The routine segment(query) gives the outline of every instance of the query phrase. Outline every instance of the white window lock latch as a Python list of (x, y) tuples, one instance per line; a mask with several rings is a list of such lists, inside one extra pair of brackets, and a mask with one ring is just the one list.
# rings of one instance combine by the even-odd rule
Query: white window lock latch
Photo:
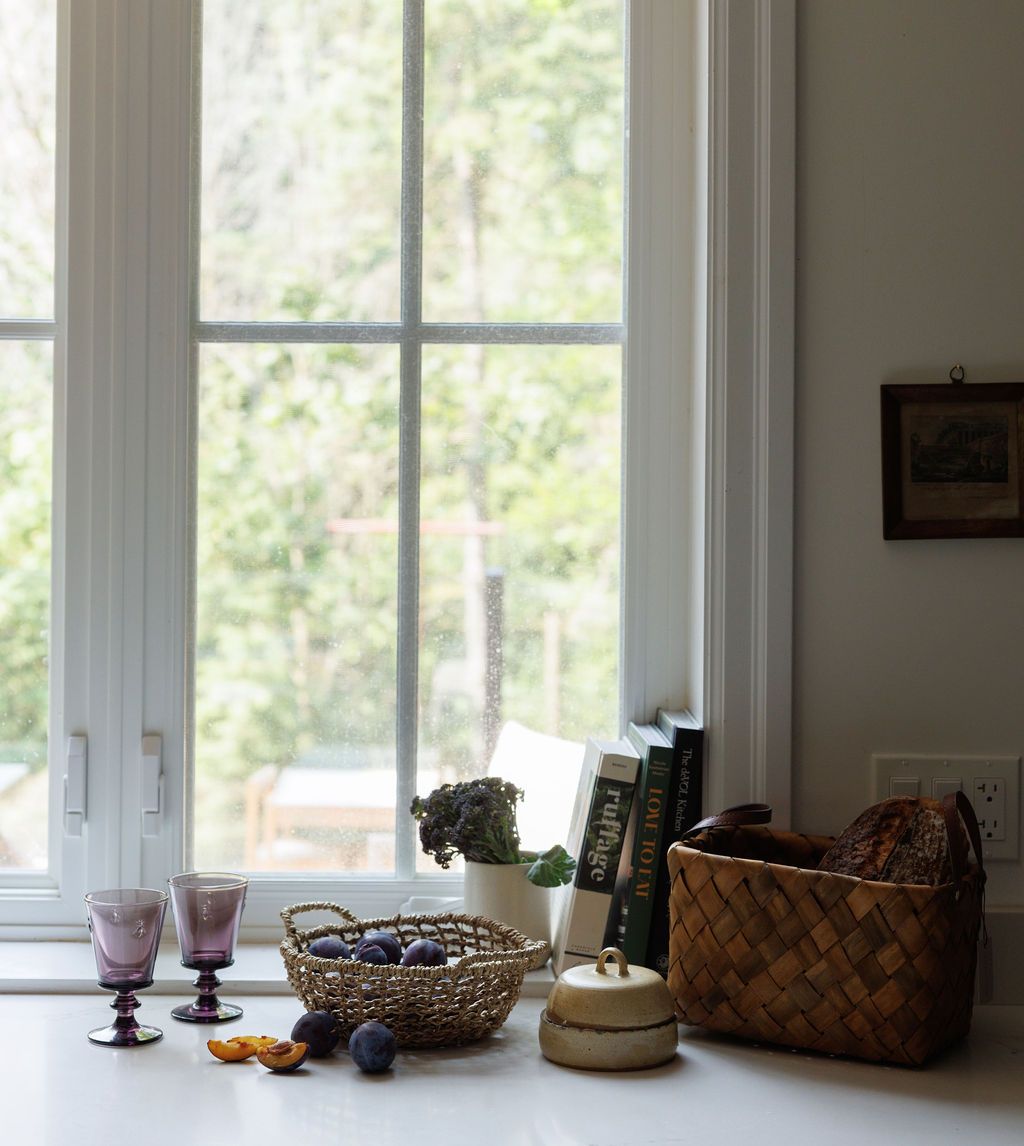
[(143, 737), (142, 743), (141, 800), (142, 824), (142, 836), (150, 838), (158, 836), (160, 832), (162, 813), (164, 782), (161, 756), (162, 744), (160, 735), (151, 734)]
[(82, 837), (86, 815), (87, 775), (87, 737), (83, 735), (71, 735), (68, 740), (65, 774), (63, 780), (63, 795), (64, 807), (63, 824), (65, 837)]

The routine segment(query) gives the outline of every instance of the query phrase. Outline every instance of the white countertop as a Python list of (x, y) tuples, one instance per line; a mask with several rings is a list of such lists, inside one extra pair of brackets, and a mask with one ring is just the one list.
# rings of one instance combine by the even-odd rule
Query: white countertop
[(96, 989), (82, 994), (6, 995), (0, 1002), (5, 1051), (0, 1080), (0, 1133), (11, 1146), (108, 1146), (116, 1140), (162, 1146), (219, 1146), (232, 1142), (323, 1144), (356, 1141), (374, 1146), (476, 1146), (656, 1146), (663, 1143), (778, 1144), (940, 1146), (957, 1141), (977, 1146), (1021, 1146), (1024, 1132), (1024, 1007), (977, 1007), (971, 1038), (922, 1070), (890, 1067), (753, 1046), (682, 1027), (677, 1059), (654, 1070), (614, 1074), (567, 1070), (541, 1057), (536, 1032), (543, 999), (522, 998), (509, 1021), (493, 1037), (464, 1048), (401, 1052), (385, 1075), (361, 1075), (343, 1050), (289, 1074), (272, 1074), (253, 1061), (223, 1064), (208, 1055), (206, 1039), (241, 1034), (287, 1035), (302, 1009), (293, 997), (221, 993), (246, 1008), (245, 1017), (229, 1024), (201, 1027), (175, 1022), (168, 1012), (181, 998), (141, 991), (139, 1020), (163, 1028), (163, 1041), (126, 1051), (89, 1045), (86, 1031), (110, 1021), (109, 994)]

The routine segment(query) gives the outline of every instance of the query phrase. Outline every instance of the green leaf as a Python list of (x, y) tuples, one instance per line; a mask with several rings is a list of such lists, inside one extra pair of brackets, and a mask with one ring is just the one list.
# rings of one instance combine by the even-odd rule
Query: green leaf
[(569, 883), (576, 866), (576, 862), (561, 845), (555, 845), (539, 856), (527, 872), (528, 879), (536, 885), (544, 887), (555, 887)]

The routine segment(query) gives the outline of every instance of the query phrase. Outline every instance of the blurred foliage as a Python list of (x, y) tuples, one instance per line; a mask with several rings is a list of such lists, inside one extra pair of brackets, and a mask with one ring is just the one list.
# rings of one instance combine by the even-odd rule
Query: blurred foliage
[(3, 670), (0, 691), (0, 762), (26, 762), (36, 769), (46, 762), (50, 545), (50, 470), (51, 436), (48, 412), (51, 405), (50, 346), (46, 343), (0, 342), (0, 664)]

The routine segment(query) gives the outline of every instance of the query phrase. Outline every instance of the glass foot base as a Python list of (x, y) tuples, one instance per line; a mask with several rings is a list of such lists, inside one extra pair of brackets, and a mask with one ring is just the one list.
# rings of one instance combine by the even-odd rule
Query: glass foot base
[(98, 1028), (88, 1033), (88, 1040), (97, 1045), (116, 1047), (127, 1047), (156, 1042), (163, 1038), (163, 1032), (158, 1028), (149, 1026), (137, 1025), (128, 1031), (115, 1025), (102, 1028)]
[(197, 1003), (182, 1005), (174, 1008), (171, 1012), (172, 1017), (180, 1021), (198, 1023), (217, 1023), (230, 1021), (242, 1017), (243, 1009), (239, 1006), (221, 1003), (218, 1001), (215, 1006), (201, 1006)]

